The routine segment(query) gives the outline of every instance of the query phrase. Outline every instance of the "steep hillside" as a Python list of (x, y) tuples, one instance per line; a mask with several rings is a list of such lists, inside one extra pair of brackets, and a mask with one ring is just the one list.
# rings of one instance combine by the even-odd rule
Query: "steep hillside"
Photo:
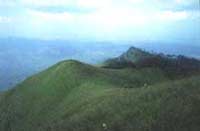
[(183, 56), (179, 55), (180, 56), (170, 55), (160, 54), (150, 53), (134, 47), (131, 47), (130, 49), (117, 58), (109, 59), (104, 63), (103, 67), (108, 68), (125, 68), (129, 67), (136, 68), (140, 68), (149, 67), (158, 68), (162, 70), (171, 78), (182, 78), (187, 76), (191, 76), (199, 73), (200, 71), (200, 61), (196, 59)]
[(4, 93), (3, 92), (0, 92), (0, 102), (2, 97), (3, 99)]
[(89, 42), (71, 41), (65, 40), (67, 41), (59, 40), (46, 40), (28, 39), (24, 39), (12, 38), (4, 39), (0, 38), (0, 91), (6, 90), (14, 87), (18, 83), (22, 82), (26, 78), (47, 68), (55, 64), (60, 61), (67, 59), (74, 59), (94, 64), (99, 63), (108, 58), (113, 57), (125, 51), (129, 47), (126, 45), (119, 45), (108, 43)]
[(5, 93), (0, 100), (0, 130), (5, 131), (70, 131), (100, 131), (104, 130), (109, 131), (130, 131), (134, 130), (141, 131), (196, 131), (200, 130), (200, 112), (199, 114), (200, 106), (200, 87), (200, 77), (195, 77), (174, 82), (169, 80), (168, 79), (161, 70), (152, 68), (137, 69), (131, 69), (129, 68), (117, 70), (113, 69), (105, 69), (96, 67), (78, 62), (78, 61), (71, 60), (61, 62), (52, 67), (47, 70), (29, 78), (15, 88)]
[(153, 57), (154, 55), (148, 52), (142, 50), (138, 48), (132, 47), (130, 47), (127, 52), (123, 53), (119, 58), (119, 60), (132, 62), (133, 63), (137, 63), (137, 62), (142, 60), (140, 59), (146, 59), (150, 57)]

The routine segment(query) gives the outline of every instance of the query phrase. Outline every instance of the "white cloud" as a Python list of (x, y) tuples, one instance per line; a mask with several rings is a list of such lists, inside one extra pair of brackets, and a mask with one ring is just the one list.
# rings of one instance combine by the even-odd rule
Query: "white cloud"
[(111, 0), (77, 0), (76, 4), (78, 7), (87, 8), (104, 8), (112, 5), (110, 4), (113, 4), (113, 1)]
[(111, 7), (116, 3), (112, 0), (42, 0), (38, 1), (34, 0), (22, 0), (20, 1), (21, 5), (23, 5), (28, 8), (36, 7), (41, 9), (44, 8), (55, 8), (60, 9), (58, 8), (63, 8), (63, 7), (67, 9), (81, 10), (90, 9), (101, 9), (107, 7)]
[(174, 11), (150, 11), (138, 9), (130, 8), (121, 8), (115, 7), (109, 8), (105, 7), (90, 13), (82, 14), (66, 12), (59, 13), (55, 13), (45, 12), (34, 10), (28, 10), (29, 17), (32, 19), (32, 23), (35, 25), (44, 25), (59, 26), (57, 25), (55, 24), (61, 24), (60, 26), (67, 27), (65, 26), (70, 26), (73, 28), (79, 28), (86, 27), (89, 31), (90, 29), (94, 30), (97, 30), (101, 32), (113, 32), (118, 31), (125, 28), (144, 28), (149, 26), (153, 26), (157, 24), (167, 23), (179, 21), (187, 19), (191, 15), (187, 12), (183, 11), (172, 12)]
[[(106, 37), (108, 35), (113, 36), (117, 34), (131, 35), (135, 33), (136, 37), (139, 32), (145, 33), (149, 31), (156, 31), (160, 27), (164, 28), (169, 22), (171, 26), (184, 20), (188, 20), (195, 19), (200, 17), (197, 12), (179, 11), (174, 11), (168, 8), (164, 9), (159, 8), (167, 5), (163, 5), (170, 2), (179, 4), (183, 4), (187, 0), (168, 0), (164, 2), (160, 0), (156, 0), (151, 0), (147, 2), (143, 0), (125, 0), (121, 1), (117, 0), (19, 0), (20, 8), (24, 9), (18, 13), (20, 14), (14, 14), (14, 18), (12, 15), (12, 19), (5, 17), (0, 17), (0, 23), (4, 22), (12, 22), (12, 26), (19, 26), (18, 30), (22, 31), (24, 29), (25, 35), (29, 30), (33, 34), (37, 34), (42, 36), (48, 34), (52, 34), (53, 38), (55, 36), (59, 37), (61, 35), (62, 37), (66, 35), (76, 34), (85, 36), (97, 35), (99, 34)], [(84, 13), (69, 11), (65, 10), (67, 7), (75, 9), (92, 9), (90, 12)], [(49, 8), (60, 9), (61, 5), (64, 9), (63, 11), (59, 12), (48, 11)], [(41, 9), (45, 6), (44, 10)], [(39, 7), (37, 8), (31, 8), (33, 7)], [(156, 1), (158, 1), (157, 5)]]
[(74, 3), (73, 0), (21, 0), (20, 3), (24, 5), (32, 6), (41, 7), (47, 7), (45, 6), (49, 7), (53, 7), (56, 6), (54, 7), (59, 6), (69, 6), (73, 4)]
[(180, 4), (184, 2), (186, 0), (175, 0), (176, 3)]
[(39, 21), (46, 21), (50, 22), (55, 21), (60, 22), (58, 21), (66, 22), (71, 21), (74, 17), (73, 15), (67, 12), (59, 13), (53, 13), (45, 12), (34, 10), (28, 10), (28, 14), (30, 14), (32, 18), (34, 18)]
[(68, 8), (66, 7), (75, 8), (101, 8), (109, 5), (109, 6), (114, 3), (116, 3), (112, 0), (20, 0), (20, 2), (22, 5), (36, 7), (64, 7)]
[(143, 3), (145, 1), (143, 0), (128, 0), (129, 2), (134, 3)]
[(61, 6), (63, 7), (70, 6), (76, 8), (82, 7), (83, 8), (96, 8), (108, 6), (112, 6), (118, 4), (124, 5), (128, 5), (133, 7), (137, 7), (139, 5), (149, 5), (144, 7), (150, 7), (150, 6), (155, 8), (165, 7), (169, 8), (170, 7), (175, 8), (174, 6), (184, 6), (197, 4), (200, 2), (197, 0), (165, 0), (167, 1), (159, 0), (151, 0), (147, 1), (143, 0), (105, 0), (0, 0), (0, 5), (5, 6), (5, 5), (9, 5), (12, 6), (17, 4), (20, 5), (40, 7), (57, 7)]
[(175, 11), (177, 12), (171, 11), (161, 11), (163, 12), (159, 12), (156, 17), (158, 17), (159, 20), (166, 21), (177, 21), (187, 19), (189, 17), (189, 13), (188, 13), (185, 11)]
[(184, 20), (191, 16), (190, 15), (188, 12), (184, 11), (175, 11), (177, 12), (171, 11), (154, 11), (142, 9), (126, 8), (104, 8), (106, 9), (99, 10), (90, 14), (84, 15), (82, 16), (86, 21), (92, 25), (97, 26), (95, 27), (100, 27), (100, 29), (106, 29), (108, 30), (116, 28), (131, 27), (135, 27), (149, 25), (153, 23), (166, 22), (174, 22)]
[(132, 26), (140, 26), (144, 25), (147, 21), (149, 17), (148, 15), (144, 15), (140, 10), (131, 9), (119, 8), (106, 8), (102, 10), (99, 10), (90, 14), (89, 14), (82, 16), (83, 22), (84, 20), (87, 24), (88, 23), (101, 30), (107, 31), (111, 31), (122, 28)]
[(7, 23), (11, 22), (11, 18), (10, 17), (0, 16), (0, 23)]
[(0, 0), (0, 7), (12, 7), (16, 5), (16, 1), (12, 0), (5, 0), (7, 1), (3, 0)]
[[(188, 5), (192, 4), (197, 2), (198, 3), (198, 0), (174, 0), (175, 3), (181, 5)], [(195, 1), (196, 1), (196, 2), (195, 2)]]

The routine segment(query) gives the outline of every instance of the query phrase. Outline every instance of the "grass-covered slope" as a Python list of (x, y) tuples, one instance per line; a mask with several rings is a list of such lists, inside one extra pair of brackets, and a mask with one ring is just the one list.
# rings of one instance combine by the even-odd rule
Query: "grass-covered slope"
[(146, 68), (138, 70), (129, 68), (117, 70), (111, 69), (105, 69), (96, 67), (71, 60), (61, 62), (43, 72), (29, 78), (15, 88), (5, 93), (0, 98), (0, 131), (104, 131), (148, 131), (200, 131), (200, 87), (200, 77), (195, 77), (188, 79), (173, 82), (168, 79), (161, 70), (152, 68)]

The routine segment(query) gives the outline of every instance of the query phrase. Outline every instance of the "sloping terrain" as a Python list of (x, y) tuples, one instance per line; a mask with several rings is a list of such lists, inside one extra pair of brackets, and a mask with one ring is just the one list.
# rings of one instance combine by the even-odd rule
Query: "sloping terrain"
[(161, 54), (150, 53), (146, 51), (140, 49), (138, 48), (132, 47), (124, 53), (118, 57), (112, 59), (108, 59), (104, 64), (103, 67), (108, 68), (116, 68), (118, 69), (130, 67), (135, 68), (142, 68), (147, 67), (158, 68), (165, 72), (171, 79), (183, 78), (186, 77), (191, 76), (197, 73), (197, 75), (200, 71), (200, 61), (196, 59), (192, 58), (189, 58), (181, 55), (175, 56), (177, 55), (166, 55), (161, 53)]
[(74, 59), (85, 62), (95, 64), (99, 63), (103, 61), (108, 58), (113, 57), (125, 51), (129, 46), (104, 43), (104, 44), (96, 42), (95, 43), (91, 42), (68, 41), (56, 40), (47, 40), (27, 39), (23, 39), (13, 38), (4, 39), (0, 38), (0, 92), (14, 87), (16, 84), (21, 83), (24, 79), (49, 67), (55, 64), (60, 61), (68, 59)]
[(170, 81), (163, 71), (157, 68), (148, 68), (136, 69), (132, 68), (116, 69), (106, 69), (97, 67), (71, 60), (61, 62), (46, 70), (29, 78), (13, 89), (4, 93), (0, 99), (0, 130), (3, 131), (104, 131), (102, 130), (111, 131), (182, 131), (200, 131), (200, 87), (200, 74), (198, 76), (176, 81)]

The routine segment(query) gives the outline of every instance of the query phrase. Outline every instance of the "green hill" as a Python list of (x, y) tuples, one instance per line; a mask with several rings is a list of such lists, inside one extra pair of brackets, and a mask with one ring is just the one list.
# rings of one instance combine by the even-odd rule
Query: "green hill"
[(137, 69), (133, 68), (113, 69), (109, 69), (97, 67), (72, 60), (61, 62), (38, 74), (34, 75), (12, 89), (4, 93), (0, 97), (0, 131), (105, 131), (178, 131), (200, 131), (200, 87), (200, 74), (197, 76), (181, 80), (171, 81), (161, 69), (157, 68), (145, 68)]

